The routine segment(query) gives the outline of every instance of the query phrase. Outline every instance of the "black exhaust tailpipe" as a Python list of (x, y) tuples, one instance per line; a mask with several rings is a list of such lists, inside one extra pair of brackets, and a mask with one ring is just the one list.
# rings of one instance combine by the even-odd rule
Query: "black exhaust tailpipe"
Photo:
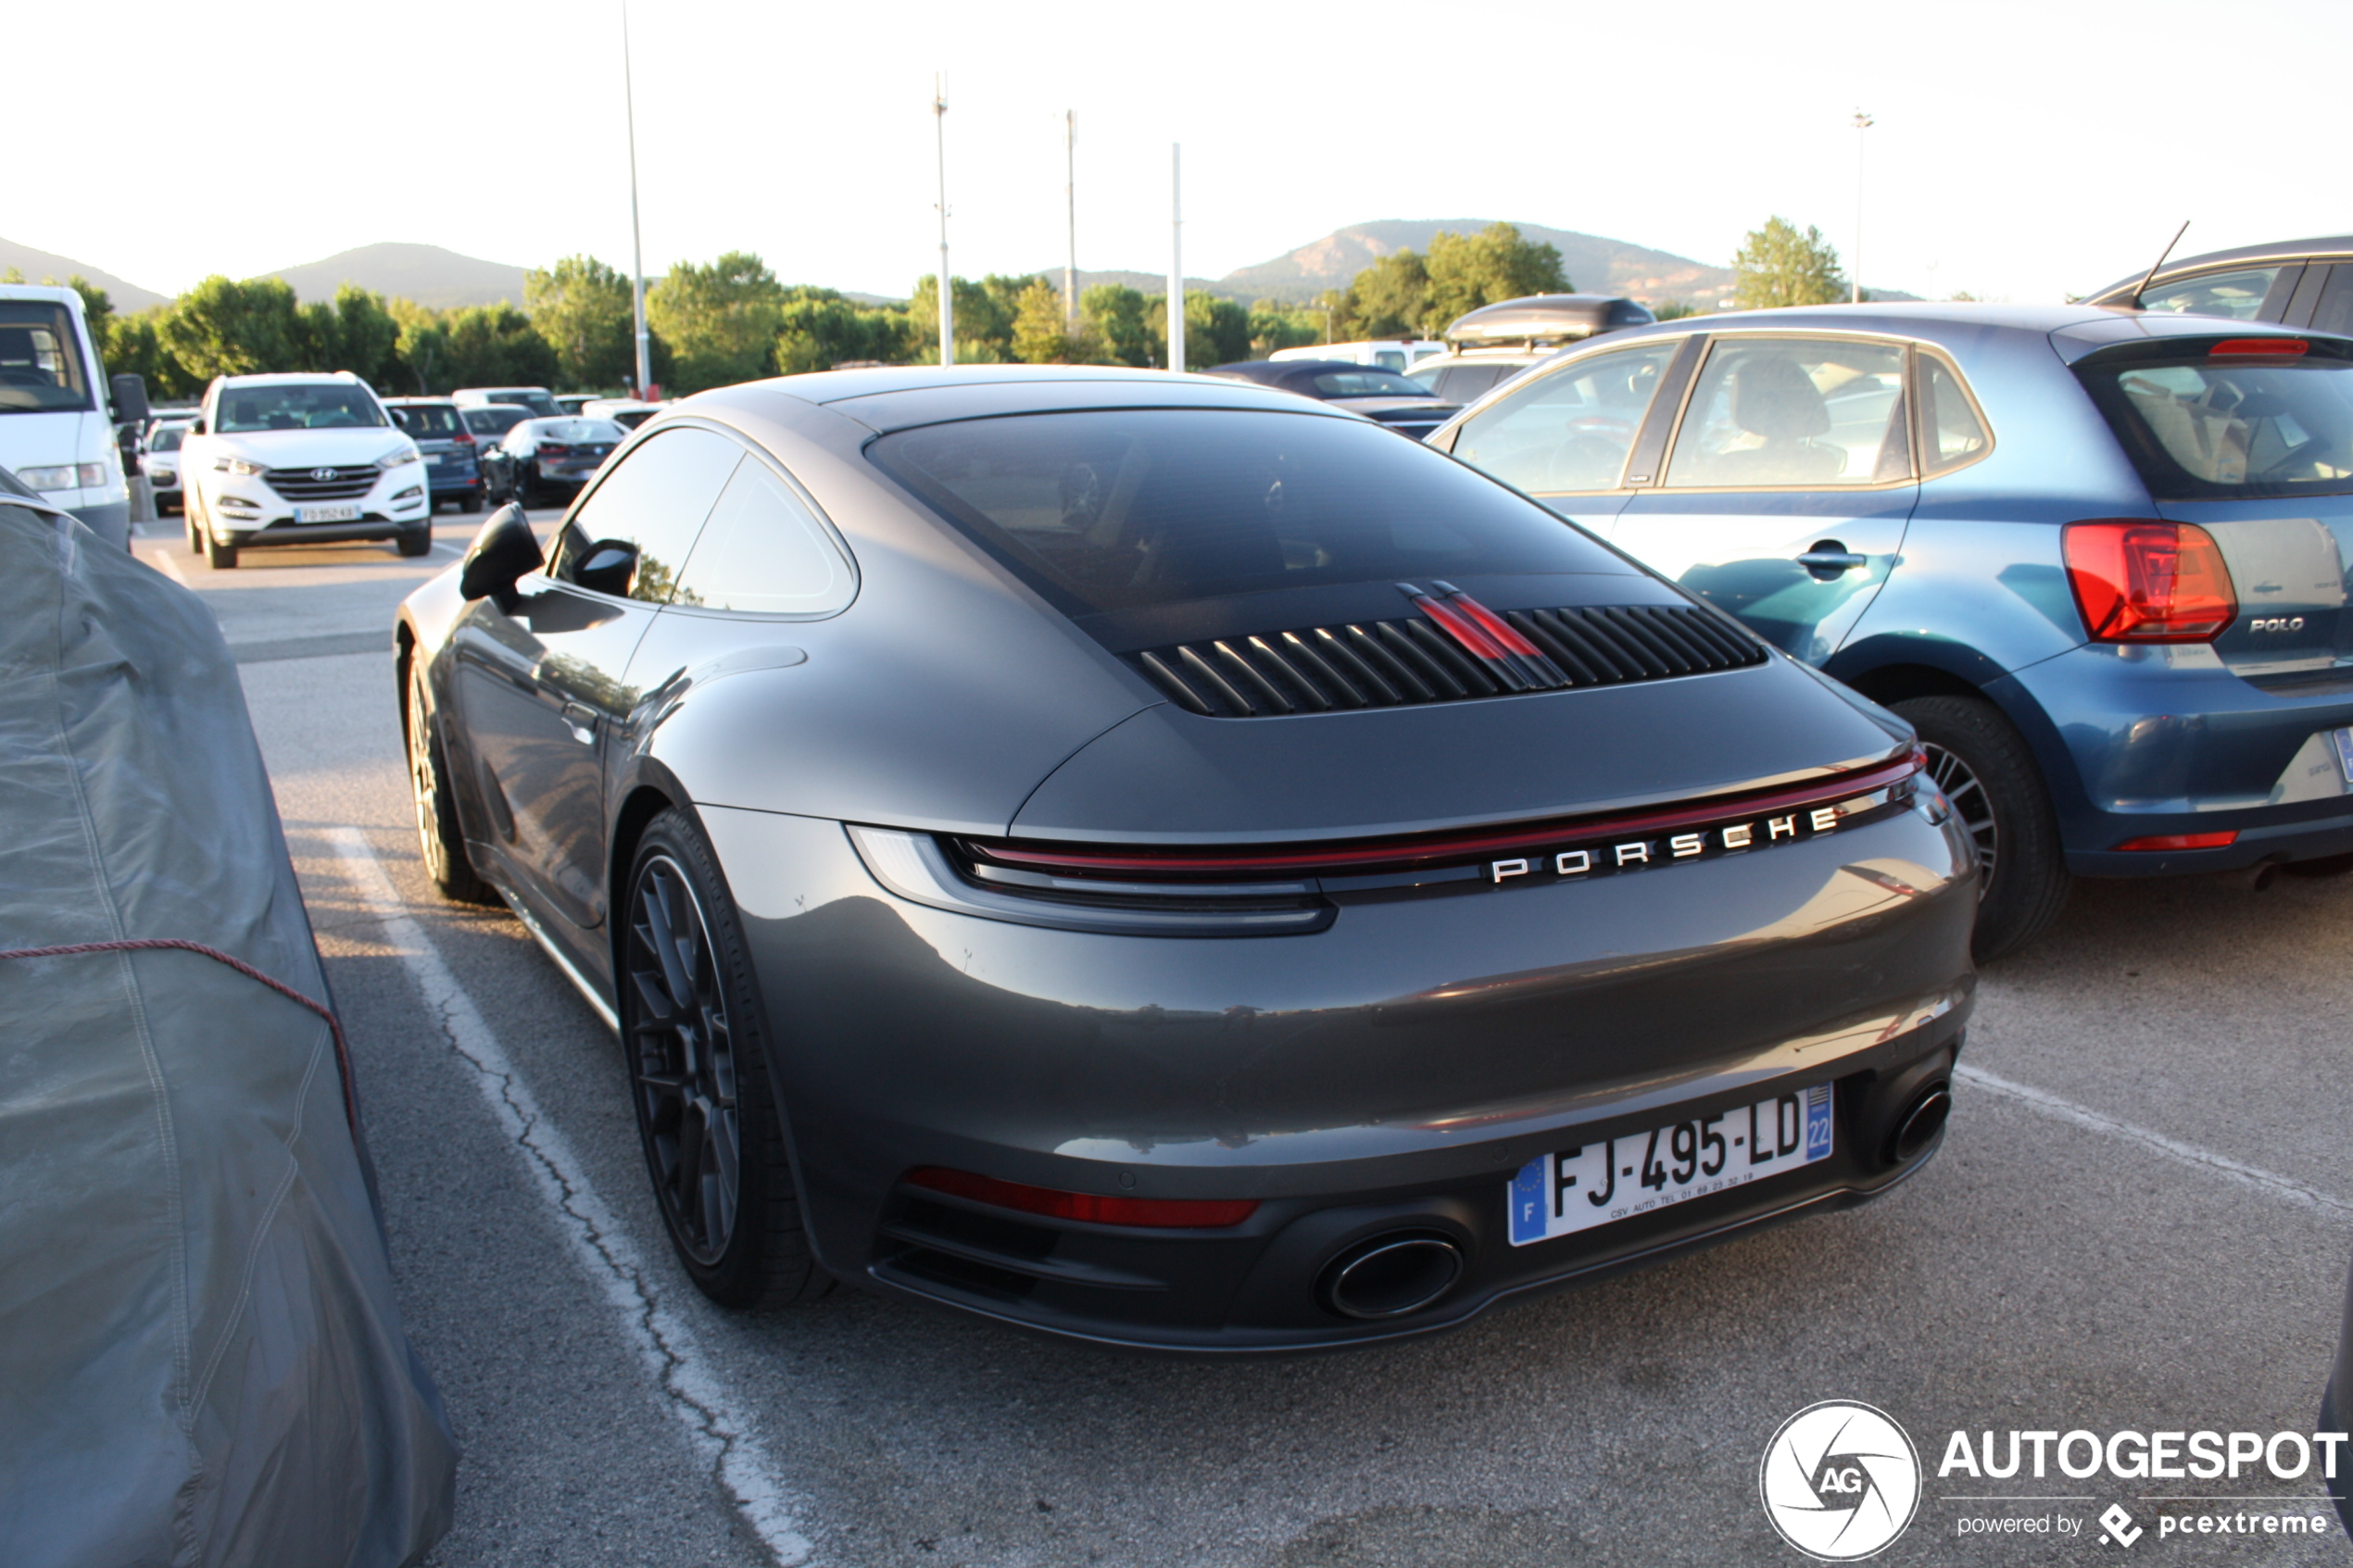
[(1944, 1128), (1952, 1107), (1947, 1085), (1940, 1080), (1920, 1094), (1900, 1118), (1888, 1147), (1888, 1162), (1896, 1165), (1906, 1163), (1928, 1148)]
[(1318, 1293), (1324, 1306), (1335, 1313), (1362, 1320), (1388, 1319), (1405, 1315), (1428, 1306), (1445, 1295), (1463, 1275), (1466, 1261), (1459, 1247), (1446, 1236), (1428, 1232), (1392, 1232), (1372, 1237), (1341, 1254), (1324, 1272)]

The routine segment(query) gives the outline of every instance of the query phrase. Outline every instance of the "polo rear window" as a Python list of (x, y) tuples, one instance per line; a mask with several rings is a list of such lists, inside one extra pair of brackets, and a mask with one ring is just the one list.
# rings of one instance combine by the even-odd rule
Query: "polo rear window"
[(2353, 493), (2353, 345), (2326, 341), (2267, 337), (2139, 345), (2086, 358), (2074, 369), (2157, 500), (2237, 499)]
[(1541, 507), (1430, 449), (1372, 423), (1321, 415), (1211, 409), (1131, 409), (1018, 415), (922, 427), (883, 436), (869, 445), (869, 456), (949, 521), (1070, 614), (1139, 610), (1286, 590), (1370, 587), (1382, 607), (1397, 602), (1396, 582), (1520, 574), (1627, 573), (1626, 563)]

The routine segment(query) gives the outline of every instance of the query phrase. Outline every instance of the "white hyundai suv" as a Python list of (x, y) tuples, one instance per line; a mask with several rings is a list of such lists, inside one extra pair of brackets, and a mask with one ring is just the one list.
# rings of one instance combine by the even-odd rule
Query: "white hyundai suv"
[(188, 542), (216, 569), (234, 568), (242, 546), (393, 540), (402, 556), (422, 557), (432, 548), (430, 482), (417, 445), (396, 426), (371, 388), (350, 372), (220, 376), (211, 383), (180, 454)]

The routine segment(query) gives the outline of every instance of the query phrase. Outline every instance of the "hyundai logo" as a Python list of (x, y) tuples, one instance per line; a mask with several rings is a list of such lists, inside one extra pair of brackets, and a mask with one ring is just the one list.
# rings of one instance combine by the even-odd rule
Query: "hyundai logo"
[(324, 483), (333, 481), (336, 476), (336, 470), (331, 467), (320, 467), (311, 470), (310, 477), (314, 482)]

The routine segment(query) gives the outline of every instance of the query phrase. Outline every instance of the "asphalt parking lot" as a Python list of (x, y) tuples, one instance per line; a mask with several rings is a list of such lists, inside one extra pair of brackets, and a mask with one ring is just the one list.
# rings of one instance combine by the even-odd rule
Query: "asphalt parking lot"
[[(2312, 1432), (2353, 1246), (2353, 1129), (2345, 1113), (2345, 1020), (2353, 1016), (2353, 880), (2086, 884), (2049, 939), (1986, 973), (1945, 1148), (1919, 1177), (1868, 1209), (1814, 1218), (1646, 1273), (1491, 1313), (1461, 1332), (1402, 1348), (1251, 1365), (1134, 1360), (1040, 1341), (842, 1288), (813, 1307), (741, 1317), (711, 1310), (673, 1266), (643, 1173), (613, 1039), (509, 916), (439, 904), (418, 870), (387, 650), (392, 606), (454, 559), (477, 520), (445, 516), (434, 557), (405, 562), (386, 546), (247, 552), (238, 571), (213, 574), (185, 554), (175, 521), (145, 528), (139, 553), (205, 596), (232, 641), (353, 1052), (409, 1331), (440, 1383), (465, 1452), (457, 1524), (433, 1564), (1214, 1564), (1252, 1568), (1795, 1562), (1758, 1505), (1758, 1459), (1783, 1419), (1821, 1399), (1868, 1400), (1905, 1425), (1927, 1467), (1917, 1518), (1880, 1562), (1948, 1563), (2133, 1560), (2289, 1563), (2353, 1562), (2342, 1536), (2160, 1536), (2160, 1522), (2222, 1511), (2327, 1513), (2323, 1480), (1980, 1480), (1935, 1474), (1954, 1430)], [(2097, 1517), (2120, 1503), (2145, 1531), (2130, 1549), (2104, 1540)], [(1962, 1535), (1963, 1521), (2018, 1516), (2050, 1527), (2020, 1536)]]

